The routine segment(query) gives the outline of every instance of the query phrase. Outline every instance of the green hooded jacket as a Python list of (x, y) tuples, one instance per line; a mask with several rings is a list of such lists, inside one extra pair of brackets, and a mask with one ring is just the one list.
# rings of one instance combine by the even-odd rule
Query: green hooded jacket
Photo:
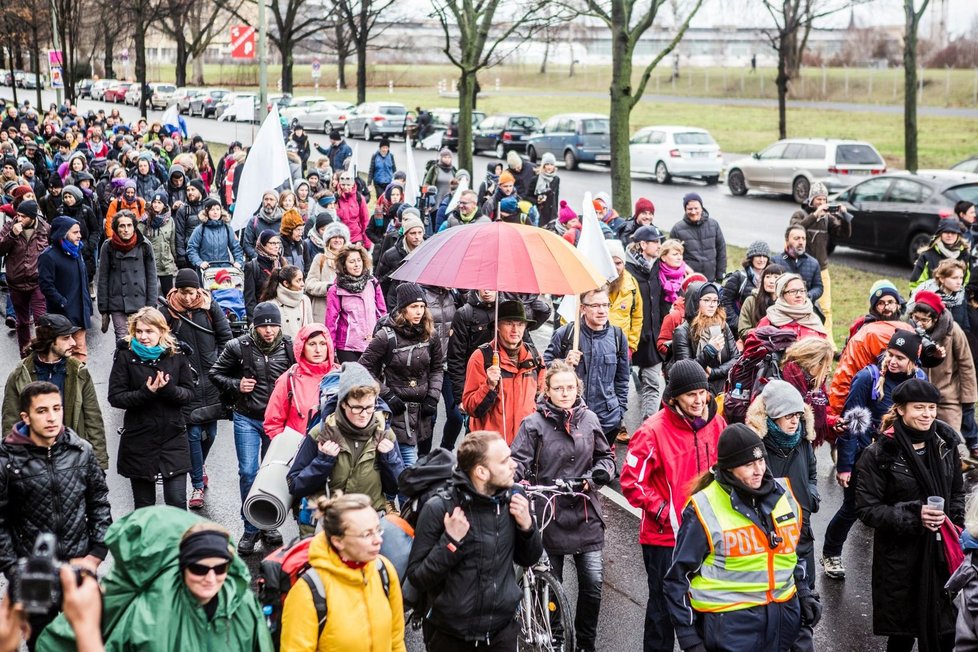
[[(171, 507), (159, 506), (140, 509), (117, 521), (109, 528), (105, 541), (115, 563), (102, 582), (103, 604), (102, 630), (106, 652), (172, 652), (180, 650), (199, 652), (273, 652), (273, 643), (256, 596), (250, 589), (250, 574), (244, 562), (235, 555), (226, 580), (218, 595), (219, 605), (214, 619), (209, 622), (203, 610), (185, 587), (179, 567), (179, 544), (183, 533), (193, 525), (206, 520), (189, 512)], [(63, 613), (42, 634), (36, 647), (39, 652), (72, 652), (76, 649), (74, 634)]]

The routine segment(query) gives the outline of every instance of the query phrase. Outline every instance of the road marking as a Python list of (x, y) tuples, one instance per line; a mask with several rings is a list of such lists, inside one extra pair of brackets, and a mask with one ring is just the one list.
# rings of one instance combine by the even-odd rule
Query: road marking
[(602, 486), (599, 490), (600, 493), (620, 507), (634, 516), (640, 518), (641, 516), (641, 510), (638, 509), (629, 504), (622, 494), (606, 486)]

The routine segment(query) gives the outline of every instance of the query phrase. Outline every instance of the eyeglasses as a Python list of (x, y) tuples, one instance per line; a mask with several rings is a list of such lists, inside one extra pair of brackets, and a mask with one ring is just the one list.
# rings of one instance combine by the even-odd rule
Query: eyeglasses
[(799, 420), (802, 418), (803, 414), (802, 412), (796, 412), (798, 413), (794, 413), (783, 415), (783, 417), (792, 420)]
[(554, 386), (548, 387), (551, 391), (559, 393), (576, 393), (578, 388), (576, 385), (567, 385), (563, 386)]
[(205, 577), (212, 571), (218, 576), (226, 575), (228, 571), (231, 562), (229, 561), (212, 567), (204, 564), (196, 563), (189, 564), (186, 568), (192, 575), (200, 577)]
[(383, 539), (383, 530), (379, 529), (370, 530), (357, 534), (353, 534), (347, 533), (342, 536), (349, 537), (359, 539), (365, 541), (369, 541), (375, 539)]
[(891, 300), (881, 301), (877, 302), (877, 306), (882, 307), (894, 307), (898, 306), (898, 302)]
[(799, 296), (805, 294), (806, 290), (804, 288), (800, 289), (796, 289), (786, 290), (782, 293), (782, 296)]
[(589, 304), (585, 303), (584, 306), (588, 308), (597, 309), (609, 309), (611, 305), (610, 303), (591, 303)]
[(352, 414), (357, 415), (361, 415), (365, 413), (371, 413), (375, 412), (376, 408), (376, 404), (364, 405), (352, 405), (347, 403), (345, 406)]

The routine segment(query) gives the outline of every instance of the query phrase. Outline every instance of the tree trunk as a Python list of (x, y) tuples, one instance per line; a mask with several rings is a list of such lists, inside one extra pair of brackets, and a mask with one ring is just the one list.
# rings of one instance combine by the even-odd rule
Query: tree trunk
[(192, 81), (194, 85), (201, 86), (205, 85), (204, 76), (204, 64), (203, 60), (204, 54), (202, 53), (198, 56), (193, 58), (193, 65), (192, 67), (193, 71), (192, 75), (193, 79)]
[(31, 24), (32, 40), (33, 46), (31, 52), (31, 62), (34, 72), (36, 87), (36, 107), (40, 115), (43, 111), (41, 92), (41, 82), (38, 29), (37, 24), (37, 19), (44, 14), (34, 13), (32, 17)]
[(103, 29), (103, 54), (104, 79), (113, 79), (115, 75), (113, 68), (113, 48), (115, 35), (111, 29)]
[(361, 31), (361, 37), (356, 44), (357, 72), (356, 74), (357, 82), (357, 105), (366, 102), (367, 70), (367, 43), (365, 34)]
[(189, 55), (187, 49), (187, 40), (181, 29), (176, 32), (175, 45), (175, 85), (178, 87), (183, 87), (187, 85), (187, 64), (189, 59)]
[(349, 57), (349, 49), (344, 41), (345, 37), (342, 22), (337, 22), (335, 29), (337, 64), (337, 78), (341, 89), (346, 89), (347, 85), (345, 71), (346, 64)]
[[(612, 196), (612, 205), (627, 210), (631, 205), (631, 184), (629, 143), (630, 135), (630, 112), (633, 104), (632, 87), (632, 58), (633, 52), (628, 46), (627, 23), (624, 17), (615, 21), (616, 26), (612, 31), (612, 78), (610, 90), (610, 137)], [(613, 7), (613, 12), (616, 16), (623, 9)]]
[(19, 106), (19, 104), (16, 85), (13, 77), (14, 61), (14, 57), (13, 52), (12, 45), (8, 45), (7, 51), (9, 55), (10, 60), (11, 80), (11, 88), (13, 97), (13, 101), (15, 106)]
[(281, 92), (286, 93), (292, 93), (293, 89), (293, 68), (294, 64), (293, 53), (294, 45), (291, 40), (282, 40), (279, 49), (282, 57), (281, 74)]
[(786, 69), (787, 65), (784, 47), (784, 41), (782, 38), (781, 47), (778, 52), (778, 70), (776, 78), (776, 84), (778, 95), (778, 118), (779, 138), (783, 139), (787, 138), (786, 122), (786, 104), (788, 89), (789, 77)]
[(145, 32), (146, 26), (143, 20), (142, 11), (144, 7), (141, 0), (137, 4), (136, 19), (134, 33), (135, 65), (135, 77), (140, 89), (139, 115), (146, 116), (147, 112), (148, 99), (146, 91), (147, 77), (147, 69), (145, 39)]
[(912, 173), (916, 173), (918, 166), (917, 135), (917, 94), (918, 84), (916, 64), (917, 56), (917, 18), (915, 14), (912, 0), (905, 0), (906, 24), (903, 58), (905, 83), (904, 112), (905, 168)]
[[(475, 106), (476, 76), (474, 72), (462, 70), (460, 75), (458, 86), (459, 95), (458, 104), (459, 109), (458, 122), (458, 130), (459, 138), (457, 156), (458, 154), (458, 169), (473, 170), (472, 135), (472, 116)], [(473, 179), (477, 178), (473, 174)]]
[(547, 64), (550, 51), (551, 47), (551, 39), (548, 32), (545, 42), (545, 48), (542, 59), (539, 71), (538, 73), (542, 75), (546, 73)]

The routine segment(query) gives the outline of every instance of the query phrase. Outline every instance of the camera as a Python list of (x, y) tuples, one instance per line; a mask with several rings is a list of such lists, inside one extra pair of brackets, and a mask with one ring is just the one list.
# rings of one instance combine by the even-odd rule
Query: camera
[[(53, 533), (42, 533), (37, 536), (31, 555), (19, 560), (12, 588), (14, 600), (23, 604), (25, 611), (29, 614), (47, 614), (55, 608), (60, 610), (62, 601), (61, 579), (59, 573), (63, 563), (56, 558), (57, 538)], [(79, 570), (74, 568), (78, 585), (83, 579)]]
[(837, 214), (841, 212), (842, 208), (841, 204), (828, 204), (827, 211), (832, 214)]
[(914, 330), (921, 340), (921, 347), (920, 360), (941, 358), (937, 343), (930, 337), (924, 329), (915, 322), (914, 325)]

